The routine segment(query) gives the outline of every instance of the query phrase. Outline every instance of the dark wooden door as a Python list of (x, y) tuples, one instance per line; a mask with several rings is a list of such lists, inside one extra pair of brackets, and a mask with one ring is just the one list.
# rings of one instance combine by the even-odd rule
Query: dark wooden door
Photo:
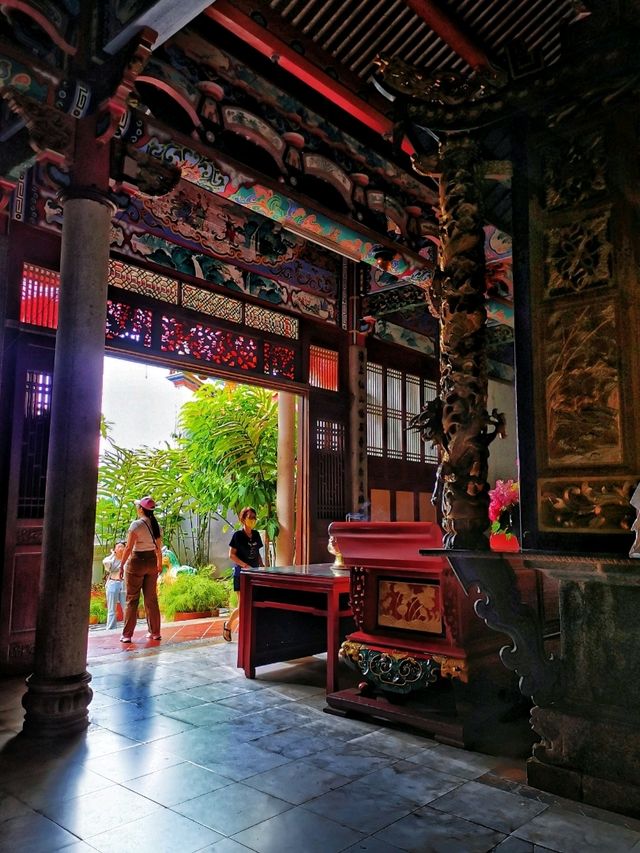
[(7, 673), (30, 672), (33, 660), (42, 550), (42, 539), (53, 369), (53, 341), (24, 338), (18, 342), (12, 404), (13, 412), (11, 430), (4, 564), (0, 594), (0, 671)]

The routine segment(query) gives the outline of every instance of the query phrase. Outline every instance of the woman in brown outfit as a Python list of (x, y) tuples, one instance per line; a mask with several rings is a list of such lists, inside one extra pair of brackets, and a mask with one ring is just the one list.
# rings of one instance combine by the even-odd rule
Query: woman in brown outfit
[(148, 627), (147, 639), (160, 640), (160, 614), (157, 595), (157, 579), (162, 570), (162, 545), (161, 532), (153, 511), (157, 505), (150, 496), (135, 501), (138, 518), (131, 523), (121, 565), (120, 576), (125, 578), (126, 604), (121, 642), (130, 643), (136, 624), (140, 594), (142, 590)]

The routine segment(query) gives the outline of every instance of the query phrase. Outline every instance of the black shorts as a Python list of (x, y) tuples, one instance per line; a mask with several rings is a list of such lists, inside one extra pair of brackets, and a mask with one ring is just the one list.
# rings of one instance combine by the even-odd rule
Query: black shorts
[(240, 591), (240, 585), (241, 567), (234, 564), (233, 570), (234, 568), (233, 583), (233, 590), (237, 592)]

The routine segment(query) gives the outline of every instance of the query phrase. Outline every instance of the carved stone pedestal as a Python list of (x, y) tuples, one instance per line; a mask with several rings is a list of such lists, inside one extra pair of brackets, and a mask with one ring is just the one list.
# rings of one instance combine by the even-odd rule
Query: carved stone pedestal
[[(640, 568), (636, 560), (607, 555), (555, 555), (535, 552), (488, 557), (470, 552), (447, 552), (451, 565), (466, 590), (482, 591), (483, 599), (476, 604), (476, 611), (490, 627), (507, 633), (513, 640), (513, 648), (500, 650), (503, 663), (519, 675), (521, 693), (533, 698), (532, 727), (542, 741), (535, 745), (528, 766), (528, 784), (563, 796), (640, 817), (640, 619)], [(559, 582), (561, 659), (551, 656), (545, 647), (538, 615), (523, 605), (519, 580), (521, 569), (532, 569)]]
[(533, 757), (527, 762), (527, 780), (530, 785), (569, 798), (579, 800), (604, 808), (640, 817), (640, 779), (638, 775), (640, 764), (640, 726), (636, 718), (631, 722), (600, 720), (594, 719), (595, 710), (588, 716), (577, 715), (563, 710), (542, 709), (535, 707), (531, 718), (534, 731), (544, 739), (533, 747)]
[(32, 737), (56, 737), (72, 735), (85, 730), (88, 725), (88, 708), (93, 692), (89, 686), (91, 675), (84, 671), (81, 675), (64, 678), (48, 678), (32, 675), (27, 679), (28, 691), (23, 697), (22, 704), (27, 712), (22, 733)]
[(640, 570), (632, 559), (594, 560), (550, 569), (560, 582), (563, 684), (562, 696), (549, 707), (534, 707), (531, 718), (533, 727), (542, 740), (535, 748), (527, 770), (529, 784), (601, 807), (640, 817), (640, 619)]

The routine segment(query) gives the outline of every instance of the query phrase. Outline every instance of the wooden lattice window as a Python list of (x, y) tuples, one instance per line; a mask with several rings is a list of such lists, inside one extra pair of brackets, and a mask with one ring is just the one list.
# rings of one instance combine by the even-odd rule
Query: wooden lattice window
[(324, 519), (341, 519), (345, 517), (344, 493), (345, 489), (345, 428), (343, 424), (333, 421), (321, 419), (316, 421), (315, 432), (314, 452), (315, 456), (317, 517)]
[(367, 368), (367, 455), (406, 461), (434, 463), (438, 461), (436, 450), (423, 442), (416, 431), (407, 429), (409, 421), (430, 400), (437, 395), (437, 386), (434, 381), (396, 369), (369, 362)]
[(26, 375), (24, 417), (22, 435), (17, 514), (19, 518), (42, 518), (44, 514), (44, 506), (50, 422), (52, 375), (41, 371), (28, 371)]
[(24, 263), (23, 268), (20, 308), (20, 322), (32, 325), (53, 329), (57, 328), (58, 316), (60, 273), (28, 263)]
[(309, 348), (309, 385), (319, 388), (331, 391), (337, 391), (339, 387), (338, 371), (339, 365), (339, 359), (338, 352), (312, 344)]

